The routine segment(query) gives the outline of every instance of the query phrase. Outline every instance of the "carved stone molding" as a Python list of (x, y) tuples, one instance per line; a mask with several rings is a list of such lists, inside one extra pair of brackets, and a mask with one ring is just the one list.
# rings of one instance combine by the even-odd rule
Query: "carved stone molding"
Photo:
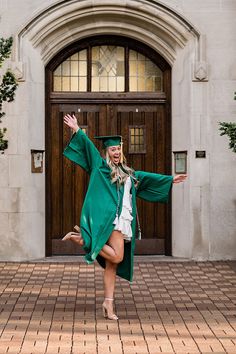
[(18, 60), (22, 60), (24, 48), (22, 44), (25, 38), (31, 43), (33, 47), (40, 51), (42, 60), (45, 65), (62, 49), (66, 46), (80, 39), (94, 35), (113, 34), (128, 36), (136, 39), (148, 45), (158, 52), (172, 65), (176, 58), (177, 52), (180, 48), (184, 48), (189, 40), (198, 38), (200, 35), (193, 25), (182, 16), (172, 9), (158, 2), (145, 0), (123, 0), (116, 3), (112, 0), (85, 0), (83, 1), (73, 0), (67, 1), (60, 1), (52, 6), (44, 9), (23, 27), (18, 34), (18, 42), (17, 46)]
[(193, 69), (193, 79), (191, 80), (196, 81), (207, 82), (208, 80), (208, 64), (204, 61), (198, 61), (200, 62), (195, 62)]
[(15, 76), (17, 80), (17, 81), (21, 82), (25, 81), (25, 64), (23, 62), (15, 61), (11, 61), (8, 65), (8, 67)]
[(192, 81), (207, 82), (208, 80), (208, 64), (206, 60), (206, 35), (202, 35), (198, 38), (195, 53), (195, 61), (193, 65), (192, 74)]

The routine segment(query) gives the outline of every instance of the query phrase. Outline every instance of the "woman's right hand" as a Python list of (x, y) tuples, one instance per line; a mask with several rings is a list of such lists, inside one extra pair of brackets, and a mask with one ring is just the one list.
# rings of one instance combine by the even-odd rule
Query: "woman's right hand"
[(77, 124), (77, 119), (73, 113), (73, 116), (69, 115), (71, 114), (66, 114), (64, 117), (64, 123), (70, 127), (73, 131), (74, 132), (76, 133), (79, 129), (78, 122)]

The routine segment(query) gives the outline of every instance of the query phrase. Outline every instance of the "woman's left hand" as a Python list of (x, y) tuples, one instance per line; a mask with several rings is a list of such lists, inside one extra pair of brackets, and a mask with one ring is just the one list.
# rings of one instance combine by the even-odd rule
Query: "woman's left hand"
[(187, 177), (187, 175), (185, 174), (180, 174), (175, 176), (174, 175), (173, 182), (174, 183), (180, 183), (184, 181)]

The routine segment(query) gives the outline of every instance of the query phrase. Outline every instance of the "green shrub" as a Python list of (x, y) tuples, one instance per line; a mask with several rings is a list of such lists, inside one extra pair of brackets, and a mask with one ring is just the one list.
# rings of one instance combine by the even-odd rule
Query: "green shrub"
[[(2, 81), (0, 85), (0, 123), (2, 123), (2, 119), (5, 115), (5, 112), (2, 111), (3, 106), (3, 102), (10, 102), (14, 100), (15, 92), (17, 88), (18, 84), (16, 79), (13, 73), (9, 70), (7, 70), (7, 71), (3, 76)], [(7, 39), (1, 38), (0, 39), (0, 66), (1, 68), (4, 61), (5, 60), (10, 57), (12, 45), (13, 43), (13, 38), (11, 37)], [(4, 151), (8, 146), (8, 141), (4, 139), (4, 136), (7, 130), (6, 128), (1, 129), (0, 127), (0, 151)]]
[(225, 122), (221, 122), (219, 123), (220, 127), (219, 129), (221, 133), (219, 134), (222, 135), (220, 136), (227, 135), (229, 139), (229, 149), (233, 149), (231, 150), (236, 153), (236, 123), (230, 122), (229, 123)]

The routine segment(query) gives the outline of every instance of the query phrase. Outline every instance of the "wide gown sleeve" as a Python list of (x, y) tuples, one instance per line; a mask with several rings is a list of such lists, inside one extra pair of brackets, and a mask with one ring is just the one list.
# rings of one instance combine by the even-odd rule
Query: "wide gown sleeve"
[(136, 171), (135, 176), (138, 180), (139, 181), (136, 193), (137, 197), (139, 197), (145, 200), (152, 202), (161, 202), (166, 203), (168, 200), (169, 193), (173, 182), (173, 176), (168, 175), (164, 175), (148, 172), (140, 171)]
[(83, 131), (80, 128), (72, 137), (69, 143), (65, 149), (63, 155), (72, 161), (79, 165), (90, 174), (92, 170), (96, 167), (100, 166), (102, 162), (102, 158), (99, 152), (93, 143)]

